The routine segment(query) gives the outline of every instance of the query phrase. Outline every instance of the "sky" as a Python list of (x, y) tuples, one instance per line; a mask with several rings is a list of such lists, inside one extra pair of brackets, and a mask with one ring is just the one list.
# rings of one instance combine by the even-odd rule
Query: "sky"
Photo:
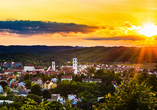
[(0, 45), (46, 45), (51, 46), (55, 45), (86, 46), (125, 46), (129, 47), (134, 46), (156, 46), (157, 32), (157, 0), (1, 0), (0, 7)]

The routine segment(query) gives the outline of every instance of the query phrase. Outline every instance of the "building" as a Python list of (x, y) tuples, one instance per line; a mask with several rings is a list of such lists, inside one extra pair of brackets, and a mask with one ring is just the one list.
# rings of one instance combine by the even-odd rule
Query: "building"
[(57, 85), (57, 84), (51, 81), (47, 81), (42, 83), (42, 89), (44, 90), (53, 89), (58, 86)]
[(35, 66), (35, 71), (44, 71), (44, 70), (43, 66)]
[(22, 67), (22, 62), (3, 62), (2, 61), (1, 66), (3, 66), (7, 68), (11, 68)]
[(68, 75), (62, 75), (61, 78), (61, 83), (63, 80), (67, 80), (72, 81), (72, 76)]
[(39, 84), (40, 87), (42, 87), (43, 80), (42, 82), (41, 78), (38, 78), (36, 77), (32, 79), (32, 83), (37, 84)]
[(6, 70), (5, 69), (4, 74), (12, 74), (16, 71), (12, 70)]
[(52, 70), (55, 71), (55, 60), (53, 55), (52, 66)]
[(47, 99), (48, 102), (54, 101), (58, 101), (62, 104), (66, 103), (65, 102), (61, 96), (59, 95), (61, 94), (51, 94), (51, 99)]
[(74, 74), (77, 74), (77, 58), (73, 58), (73, 64)]
[(35, 68), (33, 64), (29, 63), (24, 66), (24, 70), (25, 72), (28, 71), (35, 71)]
[(32, 79), (32, 83), (37, 84), (41, 85), (39, 86), (42, 87), (42, 82), (41, 78), (38, 78), (36, 77)]
[(82, 82), (86, 82), (97, 83), (102, 83), (102, 79), (96, 79), (86, 78), (82, 78)]
[(3, 88), (1, 84), (0, 87), (0, 93), (3, 93)]
[(47, 68), (47, 72), (54, 71), (56, 70), (55, 65), (55, 60), (53, 55), (52, 66), (49, 66), (48, 70)]

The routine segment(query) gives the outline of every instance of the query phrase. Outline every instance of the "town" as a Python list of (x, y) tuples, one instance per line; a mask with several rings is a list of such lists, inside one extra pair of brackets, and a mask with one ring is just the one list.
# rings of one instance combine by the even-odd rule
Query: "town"
[[(48, 102), (57, 101), (63, 105), (66, 105), (69, 100), (71, 104), (70, 106), (74, 108), (77, 107), (81, 108), (85, 106), (92, 109), (94, 104), (95, 105), (103, 100), (105, 95), (109, 93), (114, 93), (116, 88), (118, 88), (117, 84), (120, 84), (122, 80), (123, 82), (136, 73), (140, 74), (144, 72), (148, 74), (153, 74), (157, 75), (157, 71), (153, 70), (148, 70), (137, 67), (133, 67), (124, 65), (115, 64), (111, 65), (105, 64), (90, 64), (92, 65), (86, 64), (83, 65), (79, 64), (78, 66), (78, 59), (73, 57), (73, 61), (72, 65), (62, 65), (58, 71), (56, 68), (55, 59), (53, 55), (52, 65), (48, 67), (39, 66), (35, 66), (31, 63), (25, 64), (23, 67), (22, 62), (1, 62), (0, 71), (0, 103), (4, 103), (4, 101), (8, 103), (12, 103), (16, 100), (12, 97), (20, 97), (31, 98), (39, 103), (43, 101), (47, 100)], [(83, 87), (87, 85), (89, 87)], [(89, 88), (90, 92), (87, 90)], [(94, 92), (99, 92), (98, 94)], [(86, 104), (83, 106), (81, 105)]]

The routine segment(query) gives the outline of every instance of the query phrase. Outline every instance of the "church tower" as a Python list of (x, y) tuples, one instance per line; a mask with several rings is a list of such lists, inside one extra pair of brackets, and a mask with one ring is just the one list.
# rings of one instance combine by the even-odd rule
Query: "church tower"
[(55, 71), (55, 60), (53, 55), (52, 66), (52, 70)]
[(73, 64), (74, 74), (77, 74), (77, 58), (73, 58)]

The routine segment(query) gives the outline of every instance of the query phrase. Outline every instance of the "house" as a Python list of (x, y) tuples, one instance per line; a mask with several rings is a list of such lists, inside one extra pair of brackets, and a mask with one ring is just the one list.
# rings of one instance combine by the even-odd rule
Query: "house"
[(42, 89), (44, 90), (47, 89), (45, 90), (51, 89), (55, 89), (53, 88), (57, 87), (57, 84), (51, 81), (45, 81), (47, 82), (43, 82), (42, 85)]
[(22, 62), (3, 62), (2, 61), (1, 66), (3, 66), (7, 68), (13, 68), (18, 67), (22, 67)]
[(43, 66), (35, 66), (35, 71), (44, 71), (44, 70)]
[(74, 71), (73, 67), (69, 67), (65, 66), (61, 68), (61, 72), (62, 72), (66, 74), (71, 73), (71, 74), (74, 73), (75, 69)]
[(18, 83), (15, 79), (11, 84), (11, 87), (18, 87)]
[(35, 68), (33, 64), (29, 63), (24, 66), (24, 70), (25, 72), (28, 71), (35, 71)]
[(76, 105), (78, 101), (82, 101), (81, 100), (80, 98), (76, 98), (78, 97), (74, 94), (69, 94), (68, 97), (68, 101), (69, 99), (72, 103), (72, 105)]
[(57, 82), (57, 78), (52, 78), (51, 81), (55, 82), (56, 84)]
[(0, 87), (0, 93), (3, 93), (3, 88), (1, 84)]
[(32, 83), (37, 84), (41, 85), (39, 86), (42, 87), (42, 83), (43, 81), (41, 79), (41, 78), (34, 77), (36, 78), (32, 78)]
[(61, 83), (63, 80), (67, 80), (72, 81), (72, 76), (70, 75), (62, 75), (61, 78)]
[(66, 103), (65, 102), (61, 96), (59, 95), (61, 94), (51, 94), (51, 99), (47, 99), (47, 101), (51, 102), (52, 101), (58, 101), (62, 104)]
[(90, 78), (82, 78), (82, 82), (92, 82), (92, 79)]
[(92, 82), (98, 83), (102, 83), (102, 79), (93, 79)]
[(15, 67), (14, 70), (17, 71), (23, 71), (25, 69), (22, 67)]
[(5, 69), (4, 74), (12, 74), (16, 71), (12, 70), (6, 70)]
[(98, 83), (102, 83), (102, 79), (96, 79), (86, 78), (82, 78), (82, 82), (89, 82)]
[(28, 92), (24, 86), (22, 85), (21, 85), (17, 87), (17, 91), (20, 93), (27, 94)]
[(17, 84), (19, 85), (17, 86), (22, 86), (20, 85), (25, 86), (25, 83), (21, 82)]

